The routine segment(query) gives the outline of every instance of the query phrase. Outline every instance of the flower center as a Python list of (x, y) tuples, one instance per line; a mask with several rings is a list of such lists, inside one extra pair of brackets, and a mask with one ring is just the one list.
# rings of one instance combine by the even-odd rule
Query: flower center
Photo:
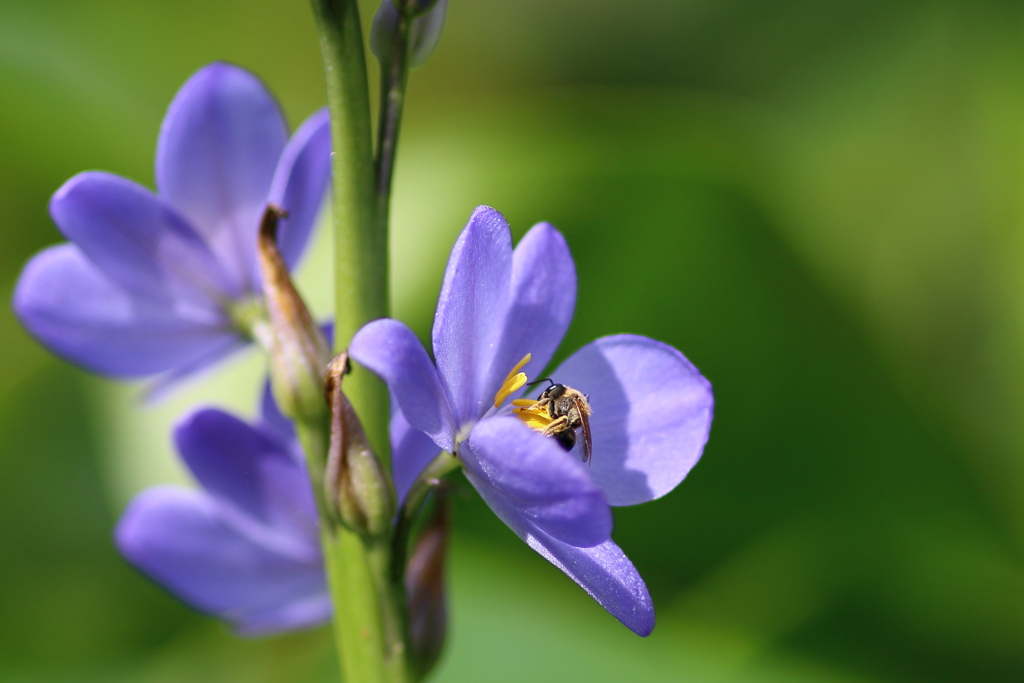
[(547, 406), (534, 399), (516, 399), (512, 401), (513, 407), (513, 413), (529, 427), (547, 435), (547, 429), (551, 424), (554, 421), (550, 414)]
[[(536, 399), (514, 399), (512, 412), (532, 429), (543, 433), (553, 421), (546, 404), (542, 404)], [(510, 370), (495, 396), (494, 407), (499, 408), (509, 396), (527, 384), (528, 376), (520, 370), (531, 360), (532, 355), (528, 354)]]

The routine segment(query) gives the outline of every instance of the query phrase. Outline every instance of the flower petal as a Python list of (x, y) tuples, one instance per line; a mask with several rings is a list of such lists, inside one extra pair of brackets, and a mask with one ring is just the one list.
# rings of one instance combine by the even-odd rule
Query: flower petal
[(252, 634), (270, 633), (314, 626), (327, 621), (332, 612), (321, 560), (299, 561), (276, 553), (254, 542), (225, 521), (217, 504), (203, 493), (175, 487), (159, 487), (145, 491), (134, 499), (123, 515), (115, 531), (115, 541), (120, 552), (134, 565), (170, 591), (198, 609), (233, 622), (241, 632)]
[(288, 136), (286, 123), (275, 101), (258, 78), (244, 69), (225, 63), (214, 63), (201, 69), (189, 79), (176, 95), (163, 121), (157, 148), (156, 177), (159, 193), (189, 219), (238, 282), (251, 289), (258, 223), (265, 206), (277, 165)]
[(507, 415), (480, 421), (474, 428), (467, 442), (460, 443), (458, 455), (463, 461), (466, 475), (496, 513), (509, 525), (514, 526), (506, 517), (510, 515), (534, 525), (559, 540), (580, 547), (594, 546), (608, 540), (612, 529), (611, 512), (599, 488), (593, 483), (580, 462), (561, 448), (555, 440), (531, 430), (516, 418)]
[(573, 316), (576, 300), (577, 280), (574, 262), (564, 237), (550, 223), (539, 223), (532, 228), (517, 245), (513, 254), (511, 300), (499, 339), (499, 346), (491, 366), (487, 386), (499, 386), (511, 368), (528, 353), (532, 354), (531, 361), (522, 369), (528, 376), (534, 377), (546, 367), (568, 329)]
[(412, 427), (406, 419), (396, 400), (392, 396), (391, 407), (390, 434), (393, 479), (400, 506), (410, 488), (426, 466), (439, 454), (440, 449), (426, 434)]
[(610, 539), (596, 546), (585, 548), (579, 548), (561, 542), (535, 529), (524, 529), (523, 534), (513, 528), (528, 545), (561, 570), (630, 630), (645, 638), (651, 633), (655, 624), (655, 613), (647, 587), (632, 563), (619, 547)]
[(440, 379), (423, 346), (410, 329), (401, 322), (390, 319), (381, 319), (367, 324), (354, 337), (349, 348), (351, 357), (374, 372), (386, 382), (405, 417), (413, 427), (425, 433), (442, 449), (451, 451), (454, 445), (455, 427), (447, 397)]
[(278, 236), (279, 249), (289, 269), (293, 269), (299, 261), (308, 242), (318, 214), (331, 173), (331, 137), (328, 111), (324, 107), (305, 120), (289, 141), (282, 154), (275, 174), (269, 199), (286, 210), (288, 215), (281, 221)]
[[(298, 596), (280, 605), (273, 605), (259, 611), (248, 614), (243, 621), (237, 621), (233, 629), (238, 636), (257, 637), (316, 627), (329, 622), (333, 614), (333, 604), (325, 581), (323, 590), (311, 590), (304, 596)], [(319, 573), (322, 574), (322, 567), (318, 567)]]
[(678, 485), (700, 458), (710, 430), (714, 403), (711, 385), (681, 353), (670, 346), (645, 337), (630, 335), (615, 335), (599, 339), (583, 347), (563, 363), (552, 375), (554, 379), (587, 394), (593, 411), (590, 420), (593, 436), (593, 450), (589, 473), (605, 493), (611, 506), (631, 505), (658, 498)]
[(512, 251), (510, 230), (503, 216), (492, 208), (481, 206), (476, 209), (453, 247), (447, 267), (435, 315), (432, 339), (437, 368), (449, 397), (457, 424), (461, 426), (480, 418), (491, 403), (498, 386), (490, 386), (488, 374), (508, 307), (512, 264)]
[(63, 185), (50, 200), (50, 213), (59, 228), (108, 278), (135, 294), (173, 306), (185, 303), (212, 311), (219, 310), (219, 300), (240, 296), (241, 291), (219, 264), (203, 240), (180, 214), (146, 188), (116, 175), (95, 171), (78, 174)]
[(474, 480), (471, 470), (466, 469), (467, 476), (494, 512), (522, 539), (532, 548), (570, 577), (600, 604), (625, 625), (639, 635), (648, 636), (654, 627), (654, 609), (648, 590), (635, 568), (619, 547), (610, 538), (590, 547), (580, 547), (560, 541), (540, 529), (529, 519), (523, 515), (514, 500), (501, 494), (491, 487), (478, 485)]
[(654, 608), (645, 584), (630, 560), (611, 539), (591, 548), (579, 548), (571, 546), (538, 532), (523, 538), (530, 546), (570, 577), (600, 604), (628, 628), (644, 638), (652, 632), (655, 622)]
[(320, 555), (315, 505), (309, 479), (302, 465), (292, 456), (289, 446), (233, 416), (220, 410), (204, 409), (187, 416), (175, 429), (174, 438), (180, 454), (197, 480), (222, 509), (226, 521), (261, 545), (299, 560), (310, 561)]
[(175, 309), (126, 291), (110, 281), (73, 244), (63, 244), (41, 251), (24, 268), (14, 293), (12, 306), (21, 323), (42, 343), (58, 355), (95, 372), (123, 378), (141, 377), (166, 371), (204, 358), (210, 353), (243, 341), (229, 328), (229, 323), (205, 310), (181, 306)]

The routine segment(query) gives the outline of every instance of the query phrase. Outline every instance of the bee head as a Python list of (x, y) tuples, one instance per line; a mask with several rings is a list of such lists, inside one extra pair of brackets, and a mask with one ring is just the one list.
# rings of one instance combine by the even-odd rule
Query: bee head
[(566, 390), (565, 385), (548, 380), (551, 384), (548, 388), (543, 391), (537, 400), (549, 399), (554, 400), (565, 394)]

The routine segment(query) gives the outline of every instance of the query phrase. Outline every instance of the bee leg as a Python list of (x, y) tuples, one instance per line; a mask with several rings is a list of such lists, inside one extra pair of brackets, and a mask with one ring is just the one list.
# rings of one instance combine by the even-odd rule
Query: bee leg
[(546, 426), (542, 433), (546, 436), (554, 436), (563, 431), (567, 430), (570, 424), (568, 416), (561, 416), (556, 419)]

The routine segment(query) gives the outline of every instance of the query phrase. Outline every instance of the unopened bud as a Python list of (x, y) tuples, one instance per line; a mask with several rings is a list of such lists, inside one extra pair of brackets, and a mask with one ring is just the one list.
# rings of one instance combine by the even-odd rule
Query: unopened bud
[(358, 416), (342, 390), (342, 378), (349, 370), (348, 356), (344, 351), (329, 364), (325, 386), (325, 391), (331, 416), (330, 439), (324, 484), (327, 504), (341, 523), (363, 536), (379, 538), (388, 535), (396, 508), (396, 494), (391, 480), (373, 451)]
[(321, 330), (314, 322), (304, 302), (295, 287), (276, 243), (278, 222), (287, 214), (279, 207), (270, 203), (263, 215), (258, 240), (258, 260), (263, 280), (263, 286), (270, 328), (267, 340), (272, 388), (275, 400), (285, 415), (294, 420), (310, 421), (323, 418), (326, 411), (323, 395), (324, 372), (330, 359), (329, 348)]
[(436, 664), (442, 652), (446, 634), (447, 620), (445, 573), (449, 523), (449, 504), (443, 487), (438, 487), (437, 499), (430, 517), (416, 542), (406, 566), (405, 582), (409, 620), (411, 663), (419, 680), (424, 678)]
[(400, 20), (409, 21), (406, 54), (410, 67), (421, 66), (432, 53), (439, 42), (445, 19), (447, 0), (382, 0), (374, 19), (371, 34), (371, 50), (382, 64), (390, 62), (395, 48), (395, 35), (400, 29)]

